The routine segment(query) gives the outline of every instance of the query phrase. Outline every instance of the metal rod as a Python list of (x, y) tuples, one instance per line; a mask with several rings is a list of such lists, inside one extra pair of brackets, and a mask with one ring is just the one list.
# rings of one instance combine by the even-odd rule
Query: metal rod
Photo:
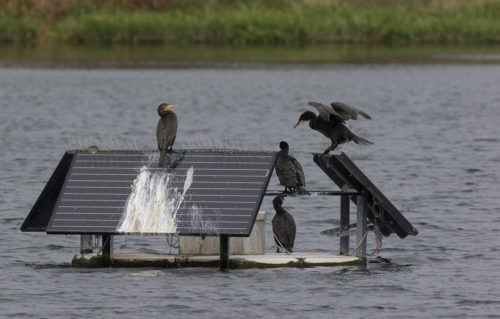
[[(350, 223), (350, 199), (348, 195), (341, 195), (340, 200), (340, 227), (344, 227), (349, 225)], [(349, 232), (346, 232), (346, 234), (343, 234), (340, 238), (340, 254), (347, 254), (349, 251)]]
[[(319, 195), (333, 196), (352, 195), (358, 195), (359, 193), (355, 191), (345, 191), (347, 192), (341, 191), (321, 191), (315, 190), (317, 191), (311, 190), (313, 191), (309, 190), (308, 189), (309, 193)], [(277, 196), (282, 194), (285, 192), (274, 190), (272, 190), (267, 192), (263, 195), (268, 196)], [(291, 196), (297, 196), (297, 194), (291, 194), (285, 193), (286, 195)]]
[[(366, 197), (364, 193), (357, 196), (357, 232), (356, 230), (357, 236), (357, 242), (359, 243), (363, 238), (367, 230), (367, 216)], [(365, 238), (355, 254), (362, 259), (366, 258), (366, 238)]]
[(223, 271), (227, 270), (229, 267), (229, 248), (230, 250), (229, 243), (229, 236), (227, 235), (220, 235), (220, 270)]

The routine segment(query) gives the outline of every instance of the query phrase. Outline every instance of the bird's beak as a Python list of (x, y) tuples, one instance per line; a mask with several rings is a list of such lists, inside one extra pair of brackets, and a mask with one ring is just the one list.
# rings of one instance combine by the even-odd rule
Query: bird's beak
[(301, 120), (299, 121), (295, 124), (293, 128), (297, 128), (296, 127), (304, 122), (305, 121)]
[(282, 196), (281, 199), (282, 202), (284, 202), (286, 198), (285, 196)]
[(167, 104), (166, 110), (170, 110), (172, 107), (176, 107), (179, 105), (173, 105), (169, 104), (168, 106)]

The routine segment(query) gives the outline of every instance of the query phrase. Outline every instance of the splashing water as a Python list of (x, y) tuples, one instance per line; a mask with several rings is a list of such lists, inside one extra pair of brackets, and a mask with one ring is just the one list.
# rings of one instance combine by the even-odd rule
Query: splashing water
[(188, 209), (188, 214), (190, 221), (190, 232), (203, 234), (208, 235), (218, 235), (220, 228), (220, 211), (216, 210), (215, 212), (216, 216), (211, 216), (211, 218), (203, 218), (203, 209), (194, 205)]
[(132, 191), (126, 203), (124, 216), (118, 228), (118, 232), (131, 233), (148, 233), (171, 234), (176, 233), (176, 221), (177, 213), (193, 180), (194, 169), (192, 166), (188, 169), (182, 193), (178, 189), (171, 186), (170, 183), (174, 176), (165, 172), (156, 172), (149, 170), (147, 166), (143, 166), (141, 169), (132, 186)]

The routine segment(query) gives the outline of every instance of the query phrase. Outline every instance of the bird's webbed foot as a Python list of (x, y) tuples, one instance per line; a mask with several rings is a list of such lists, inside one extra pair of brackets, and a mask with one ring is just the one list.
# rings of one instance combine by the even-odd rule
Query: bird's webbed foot
[(330, 145), (327, 149), (326, 148), (322, 155), (327, 155), (329, 152), (334, 150), (338, 145), (339, 144), (334, 144)]

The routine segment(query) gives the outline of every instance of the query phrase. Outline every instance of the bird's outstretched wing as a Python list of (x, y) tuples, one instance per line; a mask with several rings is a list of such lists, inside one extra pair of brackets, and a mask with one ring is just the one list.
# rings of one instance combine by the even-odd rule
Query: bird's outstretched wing
[(341, 102), (332, 102), (330, 105), (335, 112), (341, 116), (344, 121), (346, 121), (350, 119), (356, 120), (358, 116), (358, 114), (362, 116), (367, 119), (371, 119), (371, 117), (366, 113), (356, 108)]
[(344, 118), (332, 108), (329, 107), (321, 103), (315, 102), (309, 102), (308, 104), (312, 106), (318, 110), (321, 119), (322, 119), (326, 121), (337, 123), (344, 123)]

